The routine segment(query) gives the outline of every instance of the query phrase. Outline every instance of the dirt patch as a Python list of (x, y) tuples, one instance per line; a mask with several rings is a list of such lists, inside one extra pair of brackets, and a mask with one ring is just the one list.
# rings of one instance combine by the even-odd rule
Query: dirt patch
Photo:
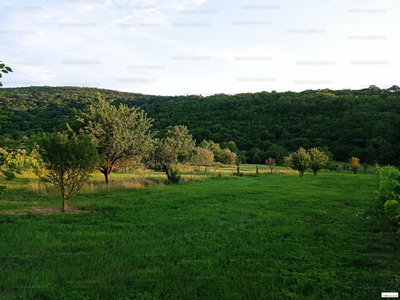
[[(42, 215), (47, 215), (62, 214), (61, 210), (61, 206), (54, 206), (50, 207), (33, 207), (30, 209), (16, 210), (5, 212), (4, 211), (5, 214), (20, 215), (25, 215), (29, 213), (32, 213)], [(82, 207), (75, 205), (70, 205), (66, 207), (66, 212), (64, 212), (64, 214), (77, 213), (88, 213), (92, 211), (82, 210)]]

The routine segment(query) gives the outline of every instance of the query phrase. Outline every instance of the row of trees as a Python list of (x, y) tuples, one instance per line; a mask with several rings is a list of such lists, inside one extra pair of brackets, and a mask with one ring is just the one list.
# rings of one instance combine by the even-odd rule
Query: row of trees
[[(311, 169), (315, 176), (320, 170), (324, 168), (337, 169), (339, 166), (334, 162), (330, 160), (330, 155), (329, 151), (325, 150), (321, 150), (317, 148), (313, 148), (307, 151), (304, 148), (300, 147), (297, 151), (292, 153), (284, 158), (283, 165), (288, 168), (290, 167), (295, 170), (299, 172), (300, 177), (302, 177), (307, 169)], [(347, 165), (356, 175), (360, 165), (360, 159), (356, 157), (349, 158), (349, 165)], [(275, 167), (275, 160), (269, 158), (265, 163), (270, 166), (272, 172), (273, 165)], [(368, 167), (367, 163), (362, 164), (364, 168), (364, 172), (366, 172)], [(333, 164), (333, 168), (331, 167)]]
[(290, 167), (299, 172), (300, 177), (302, 177), (307, 169), (311, 169), (313, 171), (314, 175), (325, 166), (328, 161), (329, 157), (325, 152), (321, 151), (320, 152), (317, 148), (313, 148), (308, 151), (300, 147), (297, 151), (284, 158), (284, 166)]

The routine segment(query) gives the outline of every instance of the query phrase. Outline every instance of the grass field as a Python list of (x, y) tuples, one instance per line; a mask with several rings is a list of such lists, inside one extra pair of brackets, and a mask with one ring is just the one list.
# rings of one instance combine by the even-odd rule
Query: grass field
[[(20, 177), (9, 183), (7, 191), (0, 197), (0, 299), (263, 299), (381, 299), (381, 292), (398, 292), (400, 288), (400, 249), (396, 230), (383, 221), (382, 203), (377, 203), (373, 193), (377, 188), (378, 176), (371, 174), (359, 174), (322, 172), (315, 177), (308, 172), (302, 179), (296, 173), (270, 174), (264, 166), (258, 176), (253, 173), (254, 166), (243, 166), (244, 177), (231, 176), (234, 168), (212, 172), (187, 172), (185, 178), (190, 181), (175, 185), (163, 185), (163, 174), (111, 174), (115, 184), (112, 188), (100, 187), (101, 177), (97, 173), (86, 190), (67, 202), (72, 213), (59, 214), (62, 200), (59, 195), (50, 189), (40, 189), (32, 176)], [(29, 212), (45, 212), (48, 207), (55, 207), (42, 214)]]

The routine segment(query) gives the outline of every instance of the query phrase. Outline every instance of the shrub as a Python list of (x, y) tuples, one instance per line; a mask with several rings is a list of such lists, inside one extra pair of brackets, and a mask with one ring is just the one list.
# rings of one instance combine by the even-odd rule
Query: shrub
[(182, 179), (182, 178), (179, 171), (177, 170), (179, 169), (175, 169), (171, 167), (169, 172), (170, 178), (169, 182), (172, 183), (176, 184), (180, 182)]
[(352, 171), (353, 169), (354, 174), (357, 174), (357, 171), (360, 166), (360, 160), (358, 158), (354, 157), (352, 157), (349, 161), (349, 163), (351, 167)]
[(311, 158), (310, 154), (306, 152), (306, 150), (302, 148), (299, 148), (299, 150), (295, 152), (290, 155), (291, 166), (293, 169), (298, 171), (301, 178), (303, 176), (305, 171), (309, 166)]
[(271, 171), (271, 173), (272, 173), (274, 166), (275, 168), (276, 162), (275, 164), (275, 159), (272, 159), (270, 156), (270, 158), (265, 161), (265, 162), (269, 167)]
[(331, 161), (333, 160), (329, 161), (328, 161), (325, 166), (325, 168), (331, 171), (336, 171), (338, 170), (340, 166), (339, 165), (336, 161)]
[[(400, 172), (395, 167), (391, 166), (387, 166), (378, 170), (380, 176), (379, 189), (377, 193), (378, 197), (381, 201), (385, 201), (384, 206), (386, 212), (387, 212), (389, 219), (396, 219), (400, 218), (400, 206), (399, 202), (400, 194)], [(400, 230), (397, 231), (400, 233)]]

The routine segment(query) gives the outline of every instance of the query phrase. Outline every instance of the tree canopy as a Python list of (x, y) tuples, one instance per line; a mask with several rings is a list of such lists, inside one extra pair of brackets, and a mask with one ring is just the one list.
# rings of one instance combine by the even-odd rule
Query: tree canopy
[[(234, 142), (240, 151), (246, 151), (246, 161), (251, 163), (258, 148), (260, 152), (256, 155), (257, 161), (262, 162), (271, 157), (282, 163), (282, 151), (276, 152), (278, 146), (290, 152), (295, 151), (300, 147), (307, 149), (327, 146), (337, 161), (348, 161), (349, 157), (357, 156), (362, 161), (377, 162), (381, 164), (398, 164), (400, 160), (400, 130), (400, 90), (394, 86), (388, 89), (381, 89), (374, 87), (358, 90), (308, 90), (301, 92), (275, 92), (245, 93), (233, 95), (222, 94), (203, 97), (195, 95), (177, 96), (158, 96), (129, 93), (93, 88), (63, 87), (33, 87), (4, 89), (9, 93), (0, 96), (0, 101), (18, 100), (19, 105), (11, 110), (15, 113), (9, 117), (12, 123), (3, 124), (0, 134), (8, 133), (12, 135), (25, 134), (30, 131), (50, 132), (64, 130), (66, 121), (73, 127), (74, 115), (70, 108), (82, 109), (97, 98), (97, 92), (101, 92), (105, 100), (115, 99), (112, 105), (124, 104), (130, 107), (140, 107), (154, 120), (152, 129), (160, 131), (169, 126), (180, 124), (185, 125), (197, 141), (210, 140), (221, 145), (230, 141)], [(281, 157), (274, 156), (273, 151)], [(275, 143), (274, 149), (269, 148)]]
[(97, 150), (90, 136), (84, 135), (78, 136), (74, 133), (71, 137), (66, 133), (55, 133), (42, 135), (37, 141), (39, 147), (37, 151), (39, 155), (39, 162), (40, 166), (45, 168), (47, 172), (43, 173), (36, 167), (36, 173), (40, 178), (45, 179), (60, 189), (63, 199), (62, 208), (62, 212), (66, 212), (66, 201), (75, 195), (81, 189), (83, 185), (90, 177), (98, 162)]
[(177, 125), (167, 130), (166, 134), (164, 138), (155, 138), (153, 141), (153, 151), (146, 160), (148, 166), (152, 168), (160, 170), (166, 173), (168, 180), (171, 180), (170, 173), (170, 167), (175, 164), (180, 163), (184, 163), (189, 162), (192, 151), (195, 145), (195, 140), (192, 139), (192, 135), (189, 132), (186, 126)]
[(81, 124), (81, 132), (87, 134), (91, 134), (96, 145), (98, 154), (101, 160), (98, 166), (99, 170), (103, 173), (107, 184), (109, 183), (110, 174), (114, 167), (116, 162), (121, 159), (132, 158), (139, 160), (144, 158), (150, 153), (152, 142), (150, 131), (152, 124), (152, 120), (148, 118), (144, 111), (134, 107), (130, 108), (126, 105), (122, 104), (118, 107), (111, 105), (111, 101), (107, 101), (98, 94), (98, 102), (93, 102), (86, 108), (82, 110), (74, 110), (77, 119)]

